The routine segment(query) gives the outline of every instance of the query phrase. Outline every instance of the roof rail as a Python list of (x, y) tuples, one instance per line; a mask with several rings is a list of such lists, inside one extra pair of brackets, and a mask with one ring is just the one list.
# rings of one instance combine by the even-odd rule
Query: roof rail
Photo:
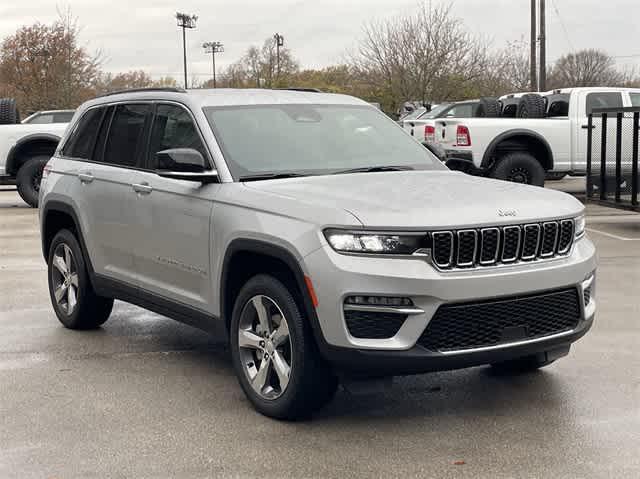
[(186, 93), (187, 90), (177, 87), (146, 87), (144, 88), (136, 88), (120, 90), (111, 91), (97, 96), (100, 97), (109, 96), (113, 95), (126, 93), (145, 92), (167, 92), (182, 93)]
[(319, 89), (315, 88), (295, 87), (286, 87), (282, 88), (276, 88), (276, 90), (286, 90), (293, 91), (308, 92), (321, 93), (323, 92)]

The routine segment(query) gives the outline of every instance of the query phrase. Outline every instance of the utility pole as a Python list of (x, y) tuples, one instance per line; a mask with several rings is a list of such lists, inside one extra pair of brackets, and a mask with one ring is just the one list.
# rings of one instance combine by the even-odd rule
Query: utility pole
[(539, 62), (540, 60), (539, 77), (539, 91), (546, 91), (546, 32), (545, 9), (545, 0), (540, 0), (539, 11), (539, 23), (540, 21), (539, 29), (540, 55)]
[(531, 17), (530, 40), (530, 87), (532, 91), (537, 91), (537, 64), (536, 55), (537, 45), (536, 4), (536, 0), (531, 0)]
[(218, 53), (224, 52), (224, 47), (222, 43), (217, 41), (215, 42), (207, 42), (202, 45), (208, 55), (210, 52), (212, 56), (212, 62), (213, 84), (213, 88), (216, 88), (216, 75), (215, 58), (215, 54)]
[(196, 25), (197, 17), (196, 15), (191, 15), (183, 13), (177, 12), (176, 15), (177, 22), (177, 26), (182, 28), (183, 38), (183, 51), (184, 73), (184, 86), (186, 90), (188, 86), (187, 79), (187, 68), (186, 45), (186, 29), (194, 29)]
[(279, 82), (280, 76), (280, 48), (284, 46), (284, 37), (278, 33), (277, 32), (274, 36), (276, 43), (276, 78), (277, 82)]

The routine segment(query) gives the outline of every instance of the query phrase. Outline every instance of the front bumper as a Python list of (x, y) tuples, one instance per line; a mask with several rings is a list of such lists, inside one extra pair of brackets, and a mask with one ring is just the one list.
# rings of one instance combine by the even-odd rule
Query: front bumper
[[(327, 246), (305, 257), (305, 265), (311, 276), (318, 300), (316, 311), (318, 322), (317, 329), (321, 334), (321, 349), (328, 360), (345, 365), (359, 364), (361, 358), (365, 365), (375, 358), (381, 358), (384, 367), (398, 364), (400, 370), (412, 371), (411, 363), (420, 371), (447, 369), (497, 361), (555, 348), (575, 341), (589, 329), (595, 314), (595, 301), (593, 297), (586, 307), (581, 303), (581, 319), (577, 327), (569, 334), (502, 346), (488, 351), (470, 350), (460, 354), (450, 355), (429, 351), (415, 344), (440, 306), (448, 304), (478, 301), (494, 298), (523, 295), (572, 287), (581, 288), (581, 284), (596, 268), (594, 245), (584, 236), (576, 242), (569, 256), (551, 260), (503, 267), (442, 272), (437, 270), (422, 258), (363, 257), (338, 254)], [(367, 339), (352, 337), (346, 325), (343, 308), (345, 298), (354, 295), (409, 297), (423, 313), (409, 315), (394, 337), (383, 339)]]

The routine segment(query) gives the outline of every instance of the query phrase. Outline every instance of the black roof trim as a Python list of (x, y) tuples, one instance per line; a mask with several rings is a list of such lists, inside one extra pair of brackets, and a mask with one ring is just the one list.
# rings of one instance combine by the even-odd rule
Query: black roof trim
[(319, 89), (315, 88), (295, 87), (286, 87), (282, 88), (276, 88), (276, 90), (284, 90), (295, 91), (306, 92), (321, 93), (323, 92)]

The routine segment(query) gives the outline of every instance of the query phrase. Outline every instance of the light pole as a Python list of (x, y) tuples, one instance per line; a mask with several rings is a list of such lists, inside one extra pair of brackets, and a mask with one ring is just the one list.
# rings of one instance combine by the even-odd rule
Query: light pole
[(178, 27), (182, 27), (183, 39), (183, 50), (184, 72), (184, 82), (185, 90), (187, 87), (187, 70), (186, 47), (186, 29), (194, 29), (196, 25), (197, 17), (196, 15), (191, 15), (183, 13), (177, 12), (176, 15), (177, 23)]
[(284, 37), (278, 33), (274, 34), (274, 38), (276, 42), (276, 62), (277, 68), (276, 67), (277, 76), (276, 74), (277, 80), (279, 83), (280, 75), (280, 48), (284, 46)]
[(208, 55), (210, 52), (212, 56), (212, 62), (213, 84), (213, 88), (216, 88), (216, 76), (215, 57), (216, 53), (220, 53), (224, 52), (224, 47), (222, 43), (217, 41), (215, 42), (207, 42), (202, 45)]

